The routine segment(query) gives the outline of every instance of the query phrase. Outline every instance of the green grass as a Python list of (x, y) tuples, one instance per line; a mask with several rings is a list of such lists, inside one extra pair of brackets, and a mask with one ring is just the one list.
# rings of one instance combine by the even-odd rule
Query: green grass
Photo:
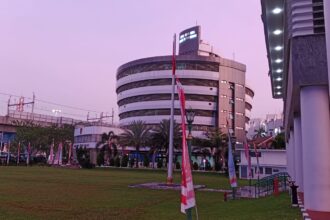
[[(73, 170), (42, 167), (0, 167), (0, 219), (158, 219), (185, 219), (184, 215), (180, 213), (180, 192), (130, 188), (126, 187), (131, 184), (149, 182), (162, 181), (166, 179), (165, 171), (126, 170), (116, 169)], [(199, 216), (201, 220), (210, 219), (232, 219), (261, 220), (268, 219), (285, 220), (301, 219), (298, 209), (291, 208), (288, 194), (282, 194), (278, 197), (271, 197), (255, 200), (240, 200), (223, 202), (223, 193), (201, 192), (196, 192)], [(216, 174), (194, 173), (194, 183), (199, 184), (204, 184), (211, 188), (229, 188), (227, 178)], [(180, 181), (179, 173), (175, 173), (175, 180)], [(247, 184), (245, 180), (239, 184)]]

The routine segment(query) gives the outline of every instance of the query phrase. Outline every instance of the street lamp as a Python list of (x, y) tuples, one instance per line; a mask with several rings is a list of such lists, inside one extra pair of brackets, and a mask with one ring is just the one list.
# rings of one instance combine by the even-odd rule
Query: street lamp
[[(195, 114), (195, 112), (190, 108), (186, 110), (186, 120), (188, 124), (188, 134), (187, 141), (188, 145), (189, 159), (191, 165), (192, 160), (190, 159), (192, 158), (191, 154), (192, 136), (191, 132), (192, 130), (192, 124), (194, 120)], [(190, 220), (192, 219), (192, 208), (190, 208), (186, 210), (187, 215), (187, 219)]]
[(192, 137), (192, 133), (191, 135), (192, 128), (192, 124), (194, 120), (195, 114), (195, 112), (190, 108), (186, 110), (186, 118), (188, 125), (188, 136), (187, 138), (188, 142), (188, 146), (189, 158), (191, 162), (191, 153)]

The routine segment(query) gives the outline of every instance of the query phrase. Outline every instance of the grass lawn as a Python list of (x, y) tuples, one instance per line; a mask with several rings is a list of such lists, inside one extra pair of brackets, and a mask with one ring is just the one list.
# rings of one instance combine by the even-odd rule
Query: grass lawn
[[(131, 219), (168, 219), (185, 219), (184, 215), (180, 213), (180, 191), (166, 191), (130, 188), (126, 187), (130, 184), (149, 182), (162, 181), (166, 179), (165, 171), (126, 170), (116, 169), (73, 170), (43, 167), (0, 167), (0, 219)], [(223, 202), (223, 193), (203, 192), (196, 192), (199, 216), (200, 220), (211, 219), (226, 219), (267, 220), (271, 219), (284, 220), (302, 219), (298, 209), (291, 208), (288, 194), (282, 194), (278, 197), (269, 197), (256, 200), (240, 200)], [(194, 173), (194, 183), (199, 184), (204, 184), (211, 188), (228, 188), (228, 181), (226, 177), (214, 174)], [(180, 175), (176, 173), (174, 179), (180, 181)], [(239, 184), (248, 184), (244, 181)]]

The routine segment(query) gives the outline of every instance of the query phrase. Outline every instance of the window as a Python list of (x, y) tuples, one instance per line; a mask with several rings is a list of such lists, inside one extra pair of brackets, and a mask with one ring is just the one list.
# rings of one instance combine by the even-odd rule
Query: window
[(274, 174), (275, 173), (278, 173), (280, 171), (277, 169), (273, 169)]
[(265, 174), (270, 175), (272, 175), (272, 168), (270, 168), (266, 167), (265, 170)]
[(259, 167), (259, 173), (262, 174), (263, 174), (263, 167)]

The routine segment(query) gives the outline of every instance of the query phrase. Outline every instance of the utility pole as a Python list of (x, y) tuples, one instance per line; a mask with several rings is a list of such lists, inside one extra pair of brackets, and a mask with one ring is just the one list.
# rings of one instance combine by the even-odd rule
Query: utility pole
[(16, 110), (19, 112), (23, 112), (24, 110), (24, 106), (27, 105), (32, 105), (32, 109), (31, 113), (33, 114), (34, 112), (35, 96), (34, 92), (33, 94), (33, 98), (31, 102), (24, 102), (24, 97), (22, 96), (19, 98), (19, 102), (17, 103), (11, 104), (11, 97), (9, 98), (7, 108), (7, 115), (9, 115), (10, 111), (10, 107), (12, 107), (16, 106)]
[(92, 122), (94, 121), (95, 123), (95, 121), (102, 122), (104, 118), (112, 118), (112, 126), (114, 122), (114, 111), (112, 108), (112, 115), (108, 115), (106, 114), (105, 116), (103, 112), (100, 113), (100, 117), (91, 118), (89, 117), (89, 113), (88, 111), (87, 117), (87, 121)]

